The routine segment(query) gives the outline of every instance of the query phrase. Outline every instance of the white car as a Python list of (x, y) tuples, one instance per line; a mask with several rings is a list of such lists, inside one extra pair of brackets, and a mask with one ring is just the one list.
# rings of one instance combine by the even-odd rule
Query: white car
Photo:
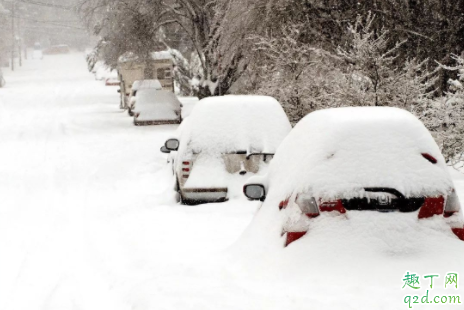
[(35, 49), (32, 54), (32, 59), (37, 59), (42, 60), (43, 58), (43, 54), (42, 50), (38, 49)]
[(181, 113), (181, 103), (175, 94), (169, 91), (150, 88), (144, 88), (138, 90), (135, 96), (136, 100), (136, 104), (133, 108), (134, 118), (134, 125), (138, 126), (143, 125), (153, 125), (176, 124), (180, 124), (182, 120)]
[[(397, 213), (407, 213), (414, 218), (422, 221), (433, 217), (435, 221), (441, 221), (437, 226), (450, 228), (460, 239), (464, 240), (464, 232), (460, 205), (445, 161), (434, 139), (422, 123), (409, 112), (395, 108), (381, 107), (359, 107), (322, 110), (310, 114), (300, 121), (282, 143), (277, 151), (267, 175), (259, 178), (251, 178), (243, 188), (245, 196), (250, 199), (264, 201), (260, 212), (262, 216), (267, 213), (269, 217), (264, 222), (276, 224), (274, 240), (280, 239), (281, 233), (285, 235), (285, 246), (308, 234), (311, 238), (310, 228), (320, 222), (318, 217), (332, 216), (334, 224), (341, 219), (348, 219), (359, 212), (364, 215), (368, 212)], [(271, 231), (266, 225), (263, 230)]]
[(153, 79), (149, 79), (151, 80), (137, 80), (132, 84), (131, 91), (129, 97), (128, 113), (130, 116), (134, 116), (133, 110), (135, 107), (137, 99), (137, 94), (138, 90), (143, 89), (149, 89), (162, 90), (163, 88), (159, 80)]
[(173, 169), (176, 180), (176, 189), (182, 202), (188, 204), (223, 201), (228, 199), (231, 189), (235, 188), (234, 184), (239, 184), (238, 196), (247, 176), (265, 171), (278, 146), (291, 129), (291, 125), (280, 104), (274, 98), (263, 96), (225, 96), (204, 98), (198, 102), (190, 115), (184, 122), (177, 138), (167, 140), (161, 151), (167, 153), (176, 151), (173, 162)]

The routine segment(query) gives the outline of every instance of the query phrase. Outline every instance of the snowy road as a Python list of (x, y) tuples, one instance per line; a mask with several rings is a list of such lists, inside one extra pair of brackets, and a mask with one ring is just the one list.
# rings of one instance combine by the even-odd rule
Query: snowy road
[(5, 72), (7, 84), (0, 92), (0, 176), (1, 205), (0, 210), (0, 309), (126, 309), (122, 300), (109, 289), (112, 282), (139, 273), (139, 278), (151, 277), (146, 271), (153, 269), (160, 256), (170, 257), (194, 250), (208, 251), (223, 248), (235, 240), (249, 222), (254, 210), (253, 204), (240, 209), (221, 206), (222, 212), (208, 212), (212, 206), (196, 208), (194, 215), (189, 208), (162, 206), (174, 203), (171, 179), (165, 156), (158, 149), (176, 126), (138, 127), (133, 126), (129, 117), (118, 109), (117, 87), (106, 87), (87, 72), (84, 58), (81, 53), (61, 56), (46, 57), (43, 61), (30, 60), (15, 72)]
[[(7, 84), (0, 94), (0, 310), (60, 309), (110, 309), (114, 310), (163, 309), (408, 309), (402, 302), (401, 277), (407, 269), (431, 273), (457, 268), (464, 276), (462, 243), (447, 236), (450, 241), (424, 256), (430, 261), (418, 259), (412, 253), (392, 252), (369, 256), (356, 255), (356, 246), (345, 244), (337, 254), (328, 245), (338, 246), (335, 239), (330, 239), (327, 246), (315, 243), (314, 250), (327, 254), (317, 257), (305, 245), (312, 243), (311, 238), (280, 253), (265, 253), (265, 245), (236, 253), (234, 248), (225, 254), (220, 252), (239, 238), (252, 219), (258, 205), (239, 198), (226, 203), (191, 207), (180, 206), (175, 203), (172, 188), (173, 182), (166, 158), (158, 149), (177, 126), (135, 127), (128, 116), (119, 110), (117, 87), (106, 87), (87, 72), (83, 54), (46, 57), (43, 61), (29, 61), (15, 72), (5, 72)], [(371, 236), (380, 240), (380, 247), (399, 249), (388, 245), (402, 239), (408, 226), (387, 222), (378, 225), (390, 224), (394, 231), (387, 237), (381, 232)], [(464, 202), (464, 178), (456, 174), (458, 193)], [(372, 254), (366, 245), (358, 251)], [(434, 235), (432, 242), (438, 243), (439, 238)], [(338, 263), (327, 263), (332, 259)], [(444, 261), (445, 265), (434, 264)]]

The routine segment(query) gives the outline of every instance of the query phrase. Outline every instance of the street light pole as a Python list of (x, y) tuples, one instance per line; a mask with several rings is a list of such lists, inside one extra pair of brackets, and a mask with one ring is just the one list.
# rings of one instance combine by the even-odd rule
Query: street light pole
[[(22, 50), (21, 52), (22, 46), (22, 41), (21, 30), (20, 25), (21, 27), (21, 20), (19, 16), (18, 17), (18, 52), (19, 62), (19, 66), (22, 66)], [(19, 13), (20, 9), (19, 11), (18, 9), (18, 15)]]
[(16, 14), (15, 10), (15, 6), (16, 2), (14, 1), (13, 0), (12, 7), (12, 40), (11, 59), (11, 70), (14, 71), (14, 61), (15, 43), (16, 39), (15, 34), (15, 14)]

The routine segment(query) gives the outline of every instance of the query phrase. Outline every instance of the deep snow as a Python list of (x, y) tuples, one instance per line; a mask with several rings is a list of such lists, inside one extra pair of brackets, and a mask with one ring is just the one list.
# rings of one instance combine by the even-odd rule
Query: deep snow
[[(352, 222), (322, 218), (314, 233), (284, 249), (249, 237), (254, 227), (247, 229), (260, 203), (238, 198), (225, 203), (189, 207), (175, 205), (171, 169), (159, 148), (178, 126), (157, 126), (135, 127), (127, 114), (118, 109), (119, 98), (115, 87), (106, 87), (87, 73), (83, 54), (70, 54), (29, 61), (15, 72), (5, 72), (7, 86), (0, 90), (0, 245), (0, 309), (116, 309), (241, 309), (408, 309), (403, 302), (403, 295), (417, 293), (401, 289), (405, 272), (441, 274), (432, 295), (458, 294), (464, 297), (463, 290), (441, 289), (444, 273), (457, 270), (464, 277), (464, 244), (448, 235), (445, 244), (440, 231), (425, 224), (419, 228), (412, 219), (399, 220), (386, 214), (361, 214)], [(452, 170), (457, 191), (464, 202), (464, 176)], [(444, 305), (414, 305), (414, 308), (444, 309)], [(404, 231), (412, 227), (418, 229), (405, 236)]]

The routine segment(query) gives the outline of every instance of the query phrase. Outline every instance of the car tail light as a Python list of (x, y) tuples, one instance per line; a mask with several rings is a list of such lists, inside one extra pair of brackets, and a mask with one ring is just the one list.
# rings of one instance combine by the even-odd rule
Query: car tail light
[(456, 194), (454, 188), (451, 193), (448, 196), (446, 200), (446, 204), (444, 210), (444, 217), (449, 217), (456, 213), (460, 211), (460, 204), (458, 196)]
[(344, 208), (341, 200), (334, 200), (336, 201), (332, 201), (322, 202), (319, 207), (319, 208), (321, 212), (326, 212), (337, 211), (342, 214), (346, 213), (346, 209)]
[(319, 216), (319, 209), (316, 201), (314, 197), (309, 197), (302, 195), (298, 195), (296, 199), (296, 202), (300, 208), (301, 211), (307, 216), (311, 218), (313, 218)]
[(306, 233), (306, 231), (301, 231), (303, 232), (287, 232), (286, 239), (285, 247), (304, 236)]
[(459, 238), (459, 239), (464, 241), (464, 228), (452, 228), (453, 233)]
[(287, 198), (287, 199), (280, 202), (279, 205), (279, 210), (285, 209), (288, 205), (289, 201), (289, 198)]
[(431, 155), (427, 153), (422, 153), (421, 155), (426, 159), (433, 164), (436, 164), (437, 163), (437, 159)]
[(182, 168), (183, 178), (188, 178), (190, 173), (191, 167), (191, 162), (189, 161), (182, 161)]
[(443, 214), (444, 208), (444, 198), (445, 197), (442, 196), (438, 197), (427, 197), (424, 202), (420, 209), (418, 216), (419, 219), (432, 217), (434, 215), (438, 215)]

